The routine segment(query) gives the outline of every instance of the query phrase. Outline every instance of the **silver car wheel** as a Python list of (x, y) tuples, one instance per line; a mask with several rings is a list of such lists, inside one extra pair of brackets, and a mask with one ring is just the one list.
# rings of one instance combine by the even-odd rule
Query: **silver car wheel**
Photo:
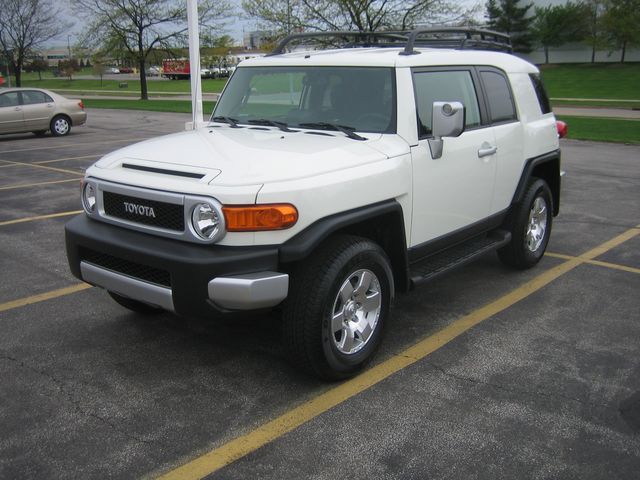
[(53, 125), (54, 133), (61, 136), (67, 134), (70, 128), (70, 126), (68, 120), (64, 118), (59, 118), (54, 121)]
[(340, 353), (348, 355), (354, 354), (361, 350), (372, 337), (378, 323), (382, 307), (382, 293), (380, 283), (376, 275), (368, 269), (360, 269), (350, 274), (345, 280), (340, 288), (333, 304), (331, 326), (332, 338), (335, 346)]
[(540, 247), (545, 237), (547, 226), (547, 205), (545, 199), (539, 196), (534, 201), (530, 210), (525, 241), (528, 250), (535, 253)]

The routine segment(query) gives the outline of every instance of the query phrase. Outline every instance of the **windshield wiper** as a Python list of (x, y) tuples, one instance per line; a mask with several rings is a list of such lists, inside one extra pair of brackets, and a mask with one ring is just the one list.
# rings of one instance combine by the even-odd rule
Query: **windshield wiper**
[(284, 122), (267, 119), (251, 119), (247, 123), (255, 125), (262, 125), (273, 126), (278, 128), (282, 131), (287, 132), (297, 132), (297, 130), (293, 130), (288, 128), (288, 124)]
[(327, 122), (309, 122), (307, 123), (300, 123), (299, 126), (303, 128), (307, 128), (329, 130), (334, 130), (339, 131), (343, 133), (349, 138), (360, 141), (368, 140), (368, 139), (359, 135), (354, 132), (355, 128), (348, 126), (340, 125)]
[(217, 122), (225, 123), (229, 124), (231, 128), (242, 128), (242, 127), (238, 125), (238, 120), (235, 119), (231, 117), (225, 116), (216, 116), (212, 118), (212, 121)]

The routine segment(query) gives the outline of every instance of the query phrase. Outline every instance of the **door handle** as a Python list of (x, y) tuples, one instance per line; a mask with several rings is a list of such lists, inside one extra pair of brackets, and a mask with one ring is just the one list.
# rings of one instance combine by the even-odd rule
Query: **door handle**
[(21, 107), (18, 106), (13, 109), (16, 111), (21, 111)]
[(481, 146), (477, 153), (478, 153), (478, 157), (481, 158), (488, 156), (494, 155), (497, 151), (497, 146), (492, 146), (488, 143), (484, 142)]

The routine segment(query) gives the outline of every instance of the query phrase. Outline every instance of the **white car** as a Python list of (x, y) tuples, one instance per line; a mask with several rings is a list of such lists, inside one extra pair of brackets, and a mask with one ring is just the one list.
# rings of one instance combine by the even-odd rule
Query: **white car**
[[(269, 56), (243, 61), (227, 84), (206, 127), (153, 139), (109, 153), (86, 171), (82, 196), (85, 213), (66, 224), (66, 246), (72, 272), (80, 279), (108, 290), (116, 301), (129, 309), (147, 312), (167, 310), (182, 315), (215, 318), (241, 311), (281, 307), (284, 345), (297, 366), (323, 378), (344, 378), (354, 375), (370, 360), (380, 341), (395, 293), (413, 288), (487, 251), (497, 250), (501, 261), (516, 268), (532, 268), (544, 254), (560, 200), (560, 154), (557, 127), (536, 67), (510, 54), (485, 49), (509, 49), (508, 36), (478, 30), (443, 29), (376, 35), (375, 42), (355, 32), (353, 48), (285, 53), (283, 43)], [(296, 36), (308, 42), (309, 33)], [(442, 32), (453, 37), (445, 42)]]

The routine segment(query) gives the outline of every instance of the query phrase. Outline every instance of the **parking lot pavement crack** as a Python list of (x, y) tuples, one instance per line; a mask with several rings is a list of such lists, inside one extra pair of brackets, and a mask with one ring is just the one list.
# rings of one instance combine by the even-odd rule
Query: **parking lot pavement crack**
[[(13, 363), (19, 367), (30, 371), (44, 377), (50, 381), (62, 395), (75, 409), (78, 413), (96, 420), (107, 427), (131, 440), (149, 445), (161, 445), (161, 442), (151, 440), (147, 440), (131, 434), (121, 428), (110, 420), (90, 411), (86, 410), (78, 400), (74, 397), (72, 393), (68, 391), (64, 383), (59, 379), (53, 375), (39, 368), (32, 366), (17, 358), (4, 354), (0, 354), (0, 360), (4, 360)], [(45, 396), (53, 398), (51, 395), (41, 392)]]
[(431, 362), (426, 362), (426, 364), (439, 372), (443, 375), (460, 381), (480, 385), (484, 385), (499, 390), (507, 392), (531, 396), (535, 396), (553, 399), (561, 399), (566, 400), (590, 407), (600, 408), (605, 410), (618, 411), (619, 406), (587, 401), (582, 399), (561, 394), (561, 393), (516, 388), (512, 386), (483, 381), (478, 379), (455, 374), (438, 365)]

